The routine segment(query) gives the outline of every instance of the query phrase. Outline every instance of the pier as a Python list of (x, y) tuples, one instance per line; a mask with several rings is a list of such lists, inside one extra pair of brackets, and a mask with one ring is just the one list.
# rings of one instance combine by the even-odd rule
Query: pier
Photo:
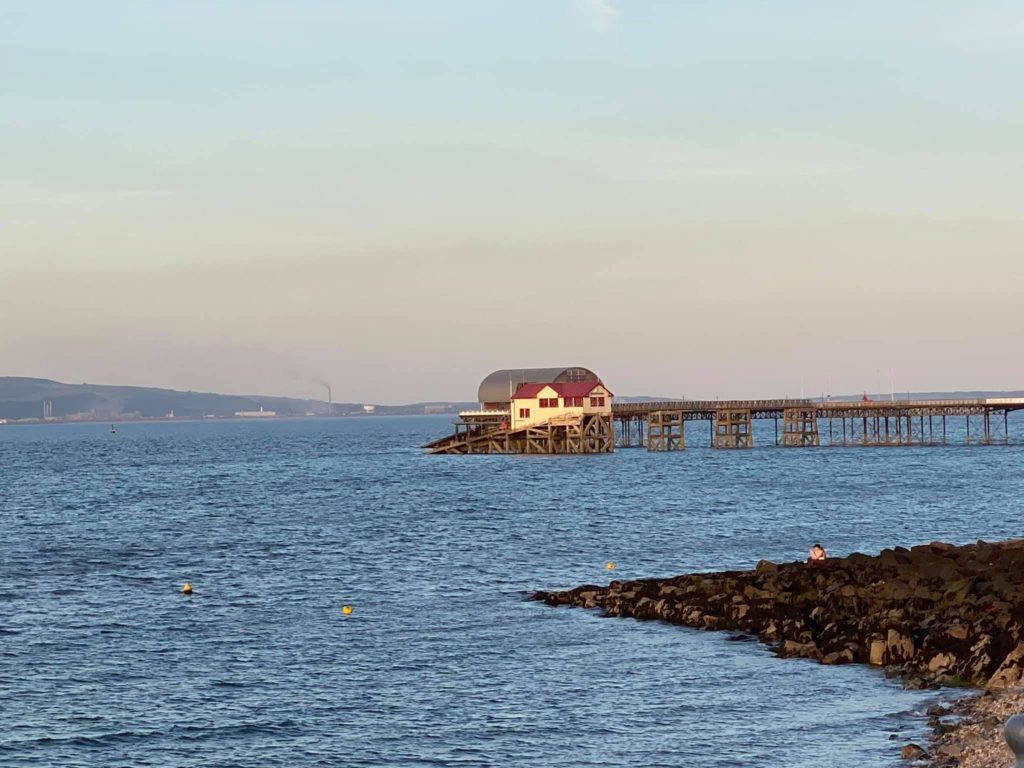
[(950, 444), (950, 423), (956, 418), (965, 428), (957, 440), (970, 444), (1005, 444), (1009, 442), (1009, 412), (1024, 409), (1024, 398), (876, 401), (818, 401), (807, 399), (728, 401), (670, 401), (643, 403), (613, 403), (610, 416), (567, 416), (513, 430), (501, 422), (502, 414), (487, 419), (488, 411), (480, 411), (457, 422), (454, 434), (424, 446), (428, 453), (606, 453), (614, 449), (645, 448), (651, 452), (684, 450), (687, 446), (687, 422), (707, 422), (707, 428), (689, 428), (689, 439), (717, 449), (742, 449), (755, 447), (753, 422), (771, 419), (774, 427), (771, 445), (794, 448), (838, 446), (886, 447), (897, 446), (933, 446)]
[[(824, 399), (704, 400), (674, 400), (650, 402), (614, 402), (614, 396), (593, 371), (577, 366), (560, 368), (504, 369), (491, 373), (482, 381), (478, 393), (481, 410), (460, 412), (453, 434), (422, 446), (427, 453), (455, 454), (502, 453), (551, 454), (609, 453), (617, 449), (644, 448), (652, 452), (685, 450), (689, 441), (717, 449), (750, 449), (758, 443), (793, 448), (840, 446), (882, 447), (946, 445), (953, 441), (984, 445), (1009, 444), (1009, 413), (1024, 409), (1024, 397), (922, 400), (844, 400)], [(773, 421), (770, 439), (760, 427), (755, 435), (754, 422)], [(708, 427), (693, 425), (687, 430), (687, 422), (706, 422)]]
[(950, 419), (962, 419), (965, 426), (964, 442), (971, 444), (1004, 444), (1009, 442), (1009, 412), (1024, 409), (1024, 398), (988, 398), (980, 399), (935, 400), (849, 401), (794, 399), (731, 401), (675, 401), (613, 404), (617, 448), (646, 448), (650, 451), (684, 450), (687, 443), (685, 422), (708, 421), (706, 445), (721, 449), (739, 449), (754, 447), (753, 421), (771, 419), (774, 423), (774, 445), (797, 448), (823, 446), (923, 446), (948, 444)]

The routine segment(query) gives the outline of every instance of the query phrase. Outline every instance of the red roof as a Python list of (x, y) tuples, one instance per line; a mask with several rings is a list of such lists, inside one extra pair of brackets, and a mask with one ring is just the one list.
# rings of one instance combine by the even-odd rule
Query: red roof
[(536, 398), (540, 391), (549, 386), (561, 397), (583, 397), (589, 395), (596, 387), (604, 385), (599, 381), (588, 381), (586, 382), (524, 383), (515, 392), (512, 399), (529, 399)]
[(596, 387), (604, 385), (599, 381), (591, 381), (587, 382), (577, 382), (557, 383), (551, 386), (563, 397), (580, 397), (589, 395)]
[(550, 385), (543, 383), (534, 383), (528, 382), (520, 385), (513, 395), (513, 399), (520, 399), (535, 398), (542, 389)]

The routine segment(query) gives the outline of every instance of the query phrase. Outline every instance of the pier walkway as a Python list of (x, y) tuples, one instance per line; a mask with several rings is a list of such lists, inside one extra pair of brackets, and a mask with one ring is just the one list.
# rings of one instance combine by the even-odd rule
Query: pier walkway
[(716, 448), (745, 448), (754, 446), (753, 420), (771, 419), (775, 422), (774, 444), (790, 447), (803, 447), (825, 445), (865, 446), (938, 445), (947, 443), (947, 420), (952, 417), (964, 418), (966, 443), (1009, 443), (1008, 415), (1011, 411), (1024, 410), (1024, 398), (986, 398), (982, 399), (933, 400), (848, 401), (799, 399), (732, 401), (671, 401), (613, 404), (613, 418), (616, 423), (616, 448), (645, 447), (650, 451), (680, 450), (686, 447), (685, 421), (708, 421), (710, 445)]

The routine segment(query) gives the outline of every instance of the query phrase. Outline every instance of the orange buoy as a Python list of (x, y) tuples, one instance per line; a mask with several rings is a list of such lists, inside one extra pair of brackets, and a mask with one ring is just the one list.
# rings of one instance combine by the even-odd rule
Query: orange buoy
[(351, 615), (353, 611), (352, 605), (342, 605), (341, 611), (343, 615)]
[(610, 571), (615, 569), (616, 565), (614, 562), (610, 561), (606, 563), (606, 570)]
[(185, 582), (181, 590), (183, 594), (187, 595), (191, 595), (193, 592), (193, 588), (189, 582)]

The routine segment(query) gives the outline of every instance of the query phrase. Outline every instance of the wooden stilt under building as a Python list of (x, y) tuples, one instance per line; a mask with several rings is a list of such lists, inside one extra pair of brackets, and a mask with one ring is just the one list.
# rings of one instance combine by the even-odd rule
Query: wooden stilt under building
[(536, 424), (514, 430), (501, 426), (477, 430), (462, 431), (424, 446), (426, 452), (432, 454), (529, 454), (538, 455), (611, 453), (614, 449), (614, 430), (611, 416), (602, 414), (557, 417), (543, 424)]

